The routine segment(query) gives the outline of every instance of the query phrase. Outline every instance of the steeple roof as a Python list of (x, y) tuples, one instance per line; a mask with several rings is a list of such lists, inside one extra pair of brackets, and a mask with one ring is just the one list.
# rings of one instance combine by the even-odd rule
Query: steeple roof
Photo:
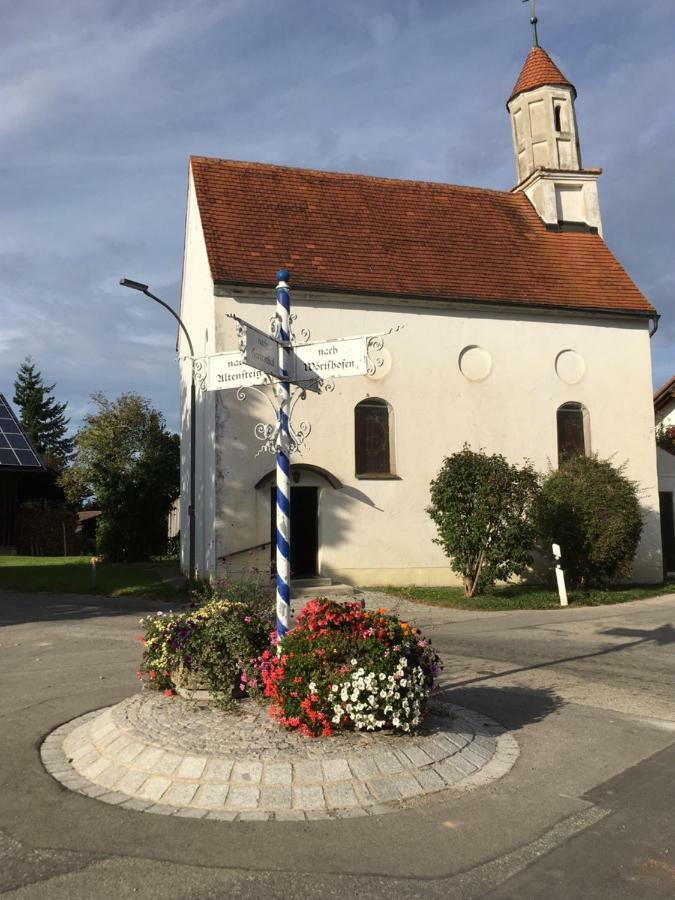
[(560, 85), (572, 88), (576, 98), (576, 90), (544, 50), (540, 46), (535, 46), (530, 50), (522, 70), (510, 97), (509, 102), (520, 93), (546, 85)]

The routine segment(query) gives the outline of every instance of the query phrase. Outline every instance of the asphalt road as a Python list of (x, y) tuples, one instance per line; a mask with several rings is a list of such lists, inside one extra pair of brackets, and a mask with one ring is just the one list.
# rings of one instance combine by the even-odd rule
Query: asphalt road
[(487, 787), (424, 802), (404, 811), (367, 819), (303, 823), (230, 823), (172, 819), (113, 808), (65, 790), (43, 771), (37, 752), (42, 738), (57, 725), (84, 712), (114, 703), (138, 689), (134, 674), (138, 659), (137, 618), (156, 604), (95, 598), (0, 593), (0, 892), (15, 898), (179, 898), (264, 897), (451, 898), (671, 898), (675, 893), (675, 596), (612, 607), (533, 612), (476, 613), (401, 605), (431, 636), (446, 661), (444, 695), (494, 718), (511, 730), (522, 751), (509, 775)]

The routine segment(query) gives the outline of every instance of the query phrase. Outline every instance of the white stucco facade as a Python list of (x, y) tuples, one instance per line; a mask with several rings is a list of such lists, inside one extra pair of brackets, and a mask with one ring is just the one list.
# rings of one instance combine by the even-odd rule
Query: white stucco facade
[[(590, 451), (625, 466), (626, 474), (640, 484), (645, 526), (632, 577), (639, 583), (662, 580), (648, 326), (644, 319), (518, 311), (434, 302), (414, 304), (383, 297), (370, 299), (299, 292), (291, 295), (298, 327), (309, 328), (314, 340), (385, 331), (397, 324), (405, 327), (386, 339), (385, 363), (379, 375), (337, 379), (335, 392), (301, 400), (294, 415), (312, 424), (306, 450), (292, 464), (325, 470), (340, 486), (334, 488), (322, 474), (300, 467), (297, 485), (318, 487), (318, 574), (354, 584), (448, 584), (454, 580), (442, 551), (433, 543), (434, 527), (425, 510), (429, 500), (429, 484), (446, 457), (464, 445), (502, 453), (515, 464), (528, 457), (542, 474), (558, 463), (556, 411), (564, 402), (579, 402), (589, 411)], [(224, 557), (232, 556), (232, 565), (269, 565), (268, 547), (241, 556), (238, 552), (270, 541), (270, 479), (274, 458), (260, 450), (253, 430), (257, 421), (272, 422), (271, 406), (253, 391), (242, 403), (233, 390), (201, 395), (198, 420), (197, 491), (198, 527), (197, 562), (200, 573), (216, 575)], [(226, 315), (233, 312), (266, 331), (274, 306), (274, 291), (219, 286), (207, 301), (210, 277), (199, 261), (198, 239), (187, 254), (186, 273), (197, 310), (192, 331), (201, 328), (208, 353), (236, 349), (234, 324)], [(387, 401), (392, 411), (393, 478), (364, 480), (355, 476), (354, 406), (369, 396)], [(463, 363), (470, 378), (490, 370), (481, 380), (470, 380), (459, 365), (466, 351), (480, 359), (477, 373)]]
[[(214, 320), (214, 287), (207, 256), (203, 231), (192, 178), (190, 173), (186, 216), (181, 300), (181, 316), (192, 339), (196, 356), (200, 358), (216, 351)], [(215, 555), (215, 396), (209, 393), (196, 391), (195, 516), (195, 559), (197, 572), (202, 575), (215, 572)], [(190, 383), (192, 375), (192, 362), (184, 335), (179, 331), (178, 347), (180, 359), (181, 399), (181, 493), (180, 516), (181, 542), (181, 566), (184, 572), (189, 570), (190, 446)]]

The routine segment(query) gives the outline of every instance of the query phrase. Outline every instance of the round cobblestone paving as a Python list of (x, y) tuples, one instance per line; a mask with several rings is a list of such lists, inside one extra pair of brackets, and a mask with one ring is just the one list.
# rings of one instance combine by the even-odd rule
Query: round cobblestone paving
[(240, 702), (234, 711), (225, 713), (206, 704), (145, 691), (105, 710), (89, 713), (56, 729), (45, 740), (40, 751), (45, 768), (67, 788), (121, 807), (154, 813), (225, 820), (305, 820), (380, 814), (440, 791), (474, 787), (500, 777), (512, 767), (519, 753), (515, 740), (491, 720), (463, 708), (435, 700), (422, 728), (414, 737), (383, 732), (342, 734), (314, 740), (280, 728), (270, 720), (267, 708), (250, 701)]

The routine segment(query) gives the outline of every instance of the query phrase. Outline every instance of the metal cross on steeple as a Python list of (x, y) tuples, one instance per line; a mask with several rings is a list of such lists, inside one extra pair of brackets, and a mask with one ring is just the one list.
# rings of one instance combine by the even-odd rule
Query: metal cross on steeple
[(536, 0), (522, 0), (522, 2), (531, 2), (531, 13), (530, 22), (532, 26), (532, 35), (533, 47), (539, 47), (538, 38), (538, 34), (537, 29), (538, 19), (536, 15)]

